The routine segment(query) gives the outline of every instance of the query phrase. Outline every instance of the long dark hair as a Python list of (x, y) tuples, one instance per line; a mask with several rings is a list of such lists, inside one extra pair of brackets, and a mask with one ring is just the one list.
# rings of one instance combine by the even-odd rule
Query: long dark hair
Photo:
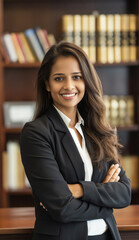
[(106, 110), (103, 99), (103, 92), (101, 82), (96, 72), (94, 67), (90, 61), (86, 53), (79, 47), (71, 43), (62, 41), (54, 45), (49, 49), (44, 58), (38, 73), (37, 84), (37, 91), (36, 112), (35, 119), (44, 114), (49, 107), (52, 103), (52, 99), (49, 92), (46, 89), (45, 81), (49, 81), (49, 78), (53, 64), (54, 64), (59, 56), (72, 56), (76, 58), (79, 64), (83, 77), (85, 84), (85, 94), (82, 100), (78, 105), (78, 109), (80, 113), (84, 120), (84, 128), (92, 147), (88, 147), (89, 152), (93, 162), (97, 162), (99, 164), (103, 159), (107, 161), (113, 160), (118, 161), (118, 149), (120, 146), (117, 139), (117, 135), (114, 129), (112, 129), (106, 120), (106, 116), (105, 112)]

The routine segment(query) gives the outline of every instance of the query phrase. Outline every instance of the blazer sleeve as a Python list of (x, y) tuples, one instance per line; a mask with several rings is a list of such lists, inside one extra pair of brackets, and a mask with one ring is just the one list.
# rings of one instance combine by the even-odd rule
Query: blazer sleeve
[(60, 171), (56, 160), (54, 156), (52, 145), (52, 132), (50, 135), (50, 130), (46, 128), (45, 129), (34, 126), (33, 123), (27, 123), (24, 127), (21, 134), (21, 151), (22, 161), (28, 178), (32, 188), (33, 192), (40, 202), (46, 207), (51, 218), (59, 222), (68, 222), (85, 221), (95, 219), (104, 218), (112, 214), (112, 209), (108, 207), (101, 207), (95, 204), (89, 203), (85, 201), (77, 199), (74, 199), (67, 185), (67, 183), (64, 179)]
[(120, 175), (120, 179), (118, 182), (100, 183), (89, 182), (81, 181), (80, 182), (83, 188), (84, 194), (82, 198), (82, 200), (98, 205), (98, 206), (116, 208), (121, 208), (125, 207), (129, 205), (131, 201), (131, 190), (130, 181), (127, 177), (122, 167), (121, 166), (121, 171), (119, 177)]

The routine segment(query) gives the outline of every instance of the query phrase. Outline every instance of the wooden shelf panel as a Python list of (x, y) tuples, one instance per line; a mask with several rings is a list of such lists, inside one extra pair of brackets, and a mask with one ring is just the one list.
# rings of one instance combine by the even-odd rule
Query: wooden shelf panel
[(4, 130), (2, 130), (6, 133), (10, 133), (8, 134), (13, 133), (11, 134), (16, 133), (20, 133), (22, 129), (23, 128), (4, 128)]
[[(40, 62), (37, 62), (33, 63), (22, 63), (24, 64), (18, 63), (3, 63), (3, 67), (6, 68), (39, 68), (41, 64)], [(134, 61), (136, 62), (128, 62), (112, 63), (94, 63), (94, 66), (98, 67), (102, 67), (117, 66), (139, 66), (139, 61)]]
[(130, 126), (119, 126), (117, 127), (117, 131), (139, 131), (139, 125), (134, 125)]
[(11, 195), (32, 195), (32, 191), (31, 188), (22, 188), (24, 189), (11, 190), (12, 189), (6, 190), (6, 194)]
[(3, 67), (6, 68), (39, 68), (41, 64), (40, 62), (37, 62), (33, 63), (22, 63), (24, 64), (18, 63), (3, 63)]

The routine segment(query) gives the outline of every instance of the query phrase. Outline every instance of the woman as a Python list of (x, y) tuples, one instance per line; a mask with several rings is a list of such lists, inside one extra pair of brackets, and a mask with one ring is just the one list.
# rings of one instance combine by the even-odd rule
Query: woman
[(113, 215), (113, 208), (120, 208), (125, 207), (130, 204), (131, 197), (130, 182), (126, 176), (124, 170), (119, 166), (118, 159), (118, 151), (119, 145), (115, 131), (110, 127), (105, 118), (105, 108), (103, 100), (101, 83), (92, 64), (82, 49), (70, 43), (64, 42), (60, 42), (50, 48), (46, 54), (39, 70), (37, 82), (37, 107), (35, 120), (25, 125), (21, 135), (21, 154), (24, 167), (32, 188), (34, 198), (36, 219), (33, 239), (42, 240), (94, 240), (113, 239), (117, 240), (121, 239)]

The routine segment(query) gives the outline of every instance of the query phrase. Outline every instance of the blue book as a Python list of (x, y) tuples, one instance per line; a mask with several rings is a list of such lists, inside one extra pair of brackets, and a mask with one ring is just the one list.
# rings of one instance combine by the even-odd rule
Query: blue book
[(38, 37), (37, 37), (35, 32), (34, 29), (30, 28), (31, 29), (28, 29), (24, 32), (31, 47), (37, 59), (37, 60), (41, 62), (42, 61), (45, 54), (43, 50), (39, 41)]

